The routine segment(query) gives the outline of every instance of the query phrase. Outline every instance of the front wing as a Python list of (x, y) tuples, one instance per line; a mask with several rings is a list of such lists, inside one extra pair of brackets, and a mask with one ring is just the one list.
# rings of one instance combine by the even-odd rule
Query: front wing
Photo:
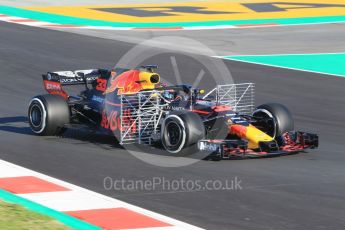
[(268, 142), (262, 142), (259, 149), (248, 149), (248, 142), (244, 140), (200, 140), (198, 143), (198, 149), (201, 151), (205, 151), (209, 153), (208, 158), (228, 159), (231, 158), (245, 158), (266, 157), (282, 155), (292, 154), (300, 152), (306, 149), (313, 149), (318, 147), (319, 143), (318, 136), (314, 134), (302, 132), (289, 132), (276, 139), (276, 141)]

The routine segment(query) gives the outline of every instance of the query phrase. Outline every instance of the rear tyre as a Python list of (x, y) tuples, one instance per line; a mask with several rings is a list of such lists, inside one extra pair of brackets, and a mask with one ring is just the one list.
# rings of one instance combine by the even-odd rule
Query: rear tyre
[(266, 124), (266, 126), (263, 131), (264, 131), (269, 135), (275, 138), (280, 136), (286, 132), (293, 131), (294, 129), (294, 121), (292, 116), (289, 110), (283, 105), (276, 103), (267, 103), (269, 104), (264, 104), (257, 107), (253, 114), (254, 117), (260, 119), (260, 118), (265, 119), (271, 118), (273, 120), (273, 124)]
[(65, 130), (64, 125), (70, 122), (70, 111), (69, 107), (67, 103), (61, 96), (48, 94), (46, 95), (40, 95), (33, 98), (30, 102), (28, 112), (29, 124), (31, 129), (35, 134), (45, 136), (49, 136), (62, 134)]
[(172, 112), (165, 118), (161, 127), (161, 136), (162, 144), (165, 150), (172, 154), (176, 156), (183, 156), (192, 154), (197, 151), (196, 145), (198, 141), (204, 138), (205, 134), (205, 130), (204, 125), (199, 115), (191, 112), (184, 112), (180, 111), (178, 112)]

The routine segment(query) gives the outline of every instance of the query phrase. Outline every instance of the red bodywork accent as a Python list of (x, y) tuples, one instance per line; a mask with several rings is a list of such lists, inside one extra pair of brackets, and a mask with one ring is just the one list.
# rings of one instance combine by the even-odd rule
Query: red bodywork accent
[(286, 145), (281, 148), (283, 152), (284, 151), (291, 152), (301, 151), (309, 147), (308, 145), (300, 144), (300, 143), (304, 143), (302, 142), (304, 141), (298, 140), (299, 143), (297, 143), (291, 139), (290, 135), (287, 134), (289, 133), (285, 133), (283, 136), (284, 140), (286, 144)]
[(230, 128), (230, 134), (232, 134), (236, 135), (241, 138), (245, 138), (244, 139), (246, 138), (247, 128), (245, 126), (241, 125), (231, 125)]
[(211, 113), (206, 111), (200, 110), (190, 110), (193, 112), (206, 115), (210, 114)]
[(96, 90), (103, 92), (106, 91), (107, 87), (107, 80), (102, 78), (97, 78), (96, 82), (97, 80)]
[(277, 151), (269, 152), (259, 151), (255, 151), (251, 149), (247, 149), (235, 148), (230, 149), (225, 146), (224, 149), (224, 158), (235, 157), (261, 157), (274, 156), (288, 154), (297, 153), (309, 148), (314, 147), (308, 144), (307, 144), (303, 141), (301, 136), (296, 140), (292, 140), (289, 134), (285, 133), (283, 137), (285, 144), (286, 145), (279, 147), (281, 148)]
[(295, 147), (289, 146), (288, 145), (283, 147), (278, 151), (269, 153), (271, 152), (256, 151), (249, 149), (239, 149), (241, 148), (231, 149), (231, 150), (225, 147), (224, 150), (224, 158), (235, 157), (262, 157), (276, 155), (281, 155), (294, 153), (299, 152), (307, 148), (308, 147), (296, 146)]
[(43, 82), (45, 88), (49, 94), (59, 95), (63, 97), (66, 101), (68, 98), (68, 94), (63, 90), (60, 82), (57, 82), (45, 80)]
[(139, 81), (139, 77), (140, 71), (138, 70), (130, 70), (123, 73), (116, 77), (115, 75), (110, 81), (110, 85), (106, 91), (106, 93), (110, 93), (116, 91), (114, 90), (118, 89), (118, 95), (136, 93), (143, 89)]
[(137, 130), (137, 126), (135, 122), (131, 117), (131, 111), (129, 110), (124, 111), (123, 116), (122, 114), (122, 124), (121, 122), (121, 117), (118, 111), (116, 110), (115, 110), (108, 112), (105, 110), (102, 111), (101, 127), (111, 130), (111, 131), (122, 130), (121, 124), (126, 128), (130, 128), (130, 132), (135, 134)]
[(221, 112), (233, 110), (232, 109), (230, 106), (224, 105), (219, 105), (217, 106), (213, 106), (212, 109), (216, 112)]
[(121, 120), (120, 116), (116, 110), (112, 111), (109, 113), (108, 113), (104, 110), (102, 113), (101, 127), (108, 129), (114, 132), (114, 131), (122, 129), (121, 128)]

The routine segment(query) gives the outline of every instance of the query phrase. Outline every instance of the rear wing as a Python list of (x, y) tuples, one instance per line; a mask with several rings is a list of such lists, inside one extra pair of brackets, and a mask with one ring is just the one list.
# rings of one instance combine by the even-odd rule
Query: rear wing
[(88, 83), (86, 84), (91, 84), (101, 75), (103, 74), (101, 73), (109, 70), (89, 69), (91, 70), (85, 70), (69, 71), (49, 72), (46, 74), (42, 74), (43, 80), (53, 81), (54, 82), (58, 82), (62, 85), (74, 85), (83, 84)]
[(98, 69), (90, 69), (88, 70), (65, 71), (51, 72), (42, 75), (45, 89), (51, 94), (56, 94), (61, 96), (67, 99), (68, 95), (62, 88), (62, 86), (75, 85), (85, 85), (87, 90), (89, 85), (95, 86), (98, 78), (102, 77), (103, 78), (108, 78), (110, 74), (110, 70)]

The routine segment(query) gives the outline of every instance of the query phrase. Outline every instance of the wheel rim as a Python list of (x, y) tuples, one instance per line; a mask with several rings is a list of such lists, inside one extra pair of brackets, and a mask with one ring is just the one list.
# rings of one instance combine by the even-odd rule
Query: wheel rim
[(173, 149), (176, 147), (177, 147), (180, 145), (182, 138), (182, 130), (180, 126), (176, 122), (172, 121), (168, 123), (166, 127), (167, 135), (167, 146), (168, 146)]
[(266, 133), (272, 137), (274, 138), (276, 137), (277, 123), (277, 122), (274, 116), (267, 110), (263, 109), (259, 109), (255, 111), (254, 111), (253, 115), (254, 117), (265, 118), (271, 118), (273, 121), (273, 123), (267, 127)]
[(41, 108), (37, 105), (33, 105), (31, 108), (30, 113), (30, 123), (35, 127), (40, 127), (42, 125), (42, 121), (43, 113)]

